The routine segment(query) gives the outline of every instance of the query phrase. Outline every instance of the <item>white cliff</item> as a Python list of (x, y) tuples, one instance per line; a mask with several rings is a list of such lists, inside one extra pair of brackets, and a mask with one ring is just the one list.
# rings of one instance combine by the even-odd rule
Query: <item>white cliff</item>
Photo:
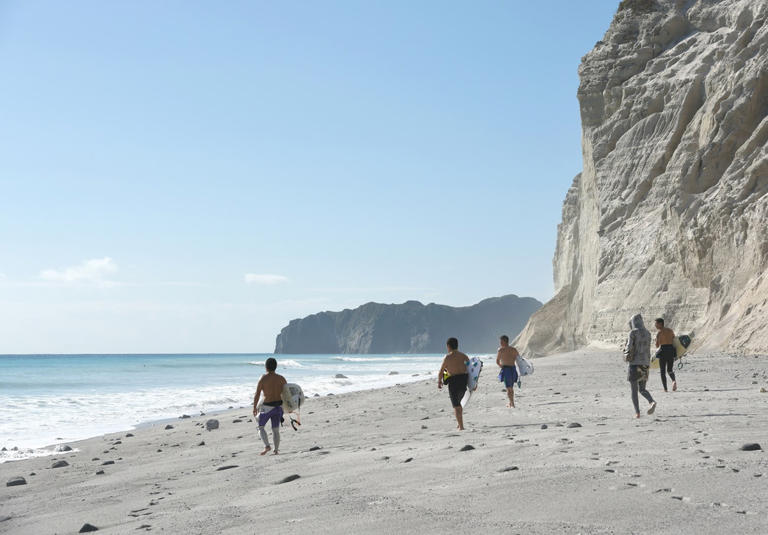
[(583, 168), (565, 197), (554, 260), (555, 297), (534, 315), (516, 342), (531, 353), (541, 355), (598, 342), (617, 344), (626, 337), (628, 317), (639, 311), (647, 318), (663, 316), (677, 332), (694, 332), (696, 346), (748, 353), (768, 352), (768, 78), (768, 0), (624, 0), (606, 34), (582, 60), (578, 95), (582, 120)]

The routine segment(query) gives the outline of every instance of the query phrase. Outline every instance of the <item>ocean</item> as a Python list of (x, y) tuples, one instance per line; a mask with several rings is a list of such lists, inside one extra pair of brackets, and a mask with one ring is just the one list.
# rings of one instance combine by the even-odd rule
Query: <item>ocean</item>
[[(263, 373), (265, 359), (274, 355), (278, 361), (278, 371), (289, 381), (301, 385), (307, 397), (379, 388), (435, 377), (443, 355), (282, 355), (260, 354), (160, 354), (124, 355), (0, 355), (0, 451), (0, 462), (51, 453), (51, 445), (73, 441), (107, 433), (128, 430), (147, 422), (177, 418), (185, 413), (192, 416), (233, 407), (251, 406), (257, 382)], [(340, 373), (347, 378), (335, 378)]]

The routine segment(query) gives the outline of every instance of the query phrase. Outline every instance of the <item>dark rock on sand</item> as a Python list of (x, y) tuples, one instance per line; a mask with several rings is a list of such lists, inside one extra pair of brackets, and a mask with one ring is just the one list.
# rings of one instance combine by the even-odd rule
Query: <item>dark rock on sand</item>
[(501, 473), (518, 470), (518, 467), (516, 466), (508, 466), (510, 467), (506, 467), (498, 471)]
[(339, 373), (334, 376), (337, 379), (347, 379), (348, 377), (344, 375)]
[(184, 414), (179, 417), (181, 419), (190, 419), (191, 417), (190, 415)]
[(201, 442), (196, 445), (198, 446), (205, 446), (205, 441), (201, 441)]
[(103, 470), (98, 470), (98, 471), (94, 473), (97, 475), (104, 475), (105, 473), (105, 471)]
[(388, 375), (398, 375), (399, 373), (400, 372), (394, 371), (390, 371)]
[(134, 437), (134, 436), (132, 433), (128, 433), (124, 436), (127, 438)]
[(7, 481), (6, 486), (10, 487), (12, 486), (16, 486), (25, 485), (27, 484), (26, 479), (20, 476), (16, 476), (18, 477), (13, 477)]
[(88, 523), (85, 523), (80, 529), (78, 533), (82, 533), (98, 531), (98, 528)]
[(111, 460), (107, 460), (109, 461), (105, 461), (100, 465), (104, 466), (109, 465), (114, 465), (115, 463), (115, 461)]
[(72, 448), (70, 446), (66, 445), (58, 445), (55, 449), (56, 452), (67, 452), (72, 451)]
[(233, 424), (237, 423), (241, 423), (243, 421), (240, 419), (236, 419), (232, 421)]
[(297, 474), (293, 474), (284, 478), (278, 482), (277, 483), (277, 484), (281, 484), (293, 481), (298, 479), (301, 477)]
[(413, 457), (411, 457), (404, 460), (404, 463), (408, 463), (412, 461), (413, 459)]
[(219, 428), (219, 421), (216, 419), (210, 419), (205, 422), (205, 426), (208, 431), (214, 430)]
[(169, 424), (167, 425), (166, 425), (164, 429), (167, 430), (173, 429), (175, 427)]
[(239, 466), (237, 465), (225, 465), (227, 466), (222, 466), (218, 468), (217, 467), (217, 471), (221, 471), (231, 469), (237, 468)]
[(762, 448), (760, 444), (756, 443), (748, 443), (743, 445), (740, 449), (743, 451), (755, 451), (762, 450)]
[(546, 429), (548, 429), (548, 425), (546, 424), (542, 424), (540, 428), (543, 430)]
[(61, 461), (57, 461), (52, 464), (52, 468), (57, 468), (69, 466), (69, 464), (68, 462), (64, 460), (59, 460)]
[(582, 426), (581, 424), (576, 422), (572, 422), (567, 425), (567, 428), (581, 428)]
[(312, 446), (314, 447), (310, 447), (309, 449), (310, 453), (312, 451), (316, 451), (321, 449), (321, 447), (319, 446)]
[(466, 451), (474, 450), (475, 449), (474, 446), (470, 445), (465, 445), (459, 450), (463, 452)]

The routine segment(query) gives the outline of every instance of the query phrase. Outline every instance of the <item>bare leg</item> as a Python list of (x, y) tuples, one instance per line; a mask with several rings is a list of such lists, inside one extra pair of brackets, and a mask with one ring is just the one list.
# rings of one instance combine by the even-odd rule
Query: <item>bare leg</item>
[(513, 387), (509, 387), (508, 386), (507, 391), (509, 402), (507, 406), (509, 408), (513, 408), (515, 407), (514, 400), (514, 391)]
[(265, 445), (265, 448), (261, 453), (262, 456), (269, 452), (271, 449), (267, 435), (266, 430), (265, 432), (264, 426), (259, 426), (259, 432), (262, 439)]
[(280, 432), (279, 427), (273, 427), (272, 430), (274, 445), (275, 443), (274, 455), (278, 455), (280, 440)]
[(454, 407), (454, 410), (458, 426), (457, 428), (460, 430), (464, 430), (463, 421), (463, 408), (460, 406), (456, 407)]

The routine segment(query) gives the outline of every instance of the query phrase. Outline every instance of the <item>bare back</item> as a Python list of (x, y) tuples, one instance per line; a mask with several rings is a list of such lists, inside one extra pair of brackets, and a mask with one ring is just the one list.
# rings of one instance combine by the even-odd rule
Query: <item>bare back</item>
[(445, 356), (442, 367), (445, 370), (451, 375), (467, 374), (466, 362), (470, 360), (465, 354), (457, 350), (455, 350)]
[(661, 345), (673, 345), (675, 335), (673, 330), (667, 327), (663, 327), (662, 329), (658, 331), (656, 339), (656, 347), (659, 347)]
[(500, 366), (514, 366), (517, 358), (519, 354), (515, 347), (509, 346), (499, 348), (497, 356), (497, 364)]
[(281, 400), (283, 387), (287, 382), (283, 376), (273, 372), (269, 372), (262, 376), (258, 384), (256, 396), (258, 402), (258, 393), (263, 392), (264, 396), (264, 402), (267, 403), (273, 402)]

